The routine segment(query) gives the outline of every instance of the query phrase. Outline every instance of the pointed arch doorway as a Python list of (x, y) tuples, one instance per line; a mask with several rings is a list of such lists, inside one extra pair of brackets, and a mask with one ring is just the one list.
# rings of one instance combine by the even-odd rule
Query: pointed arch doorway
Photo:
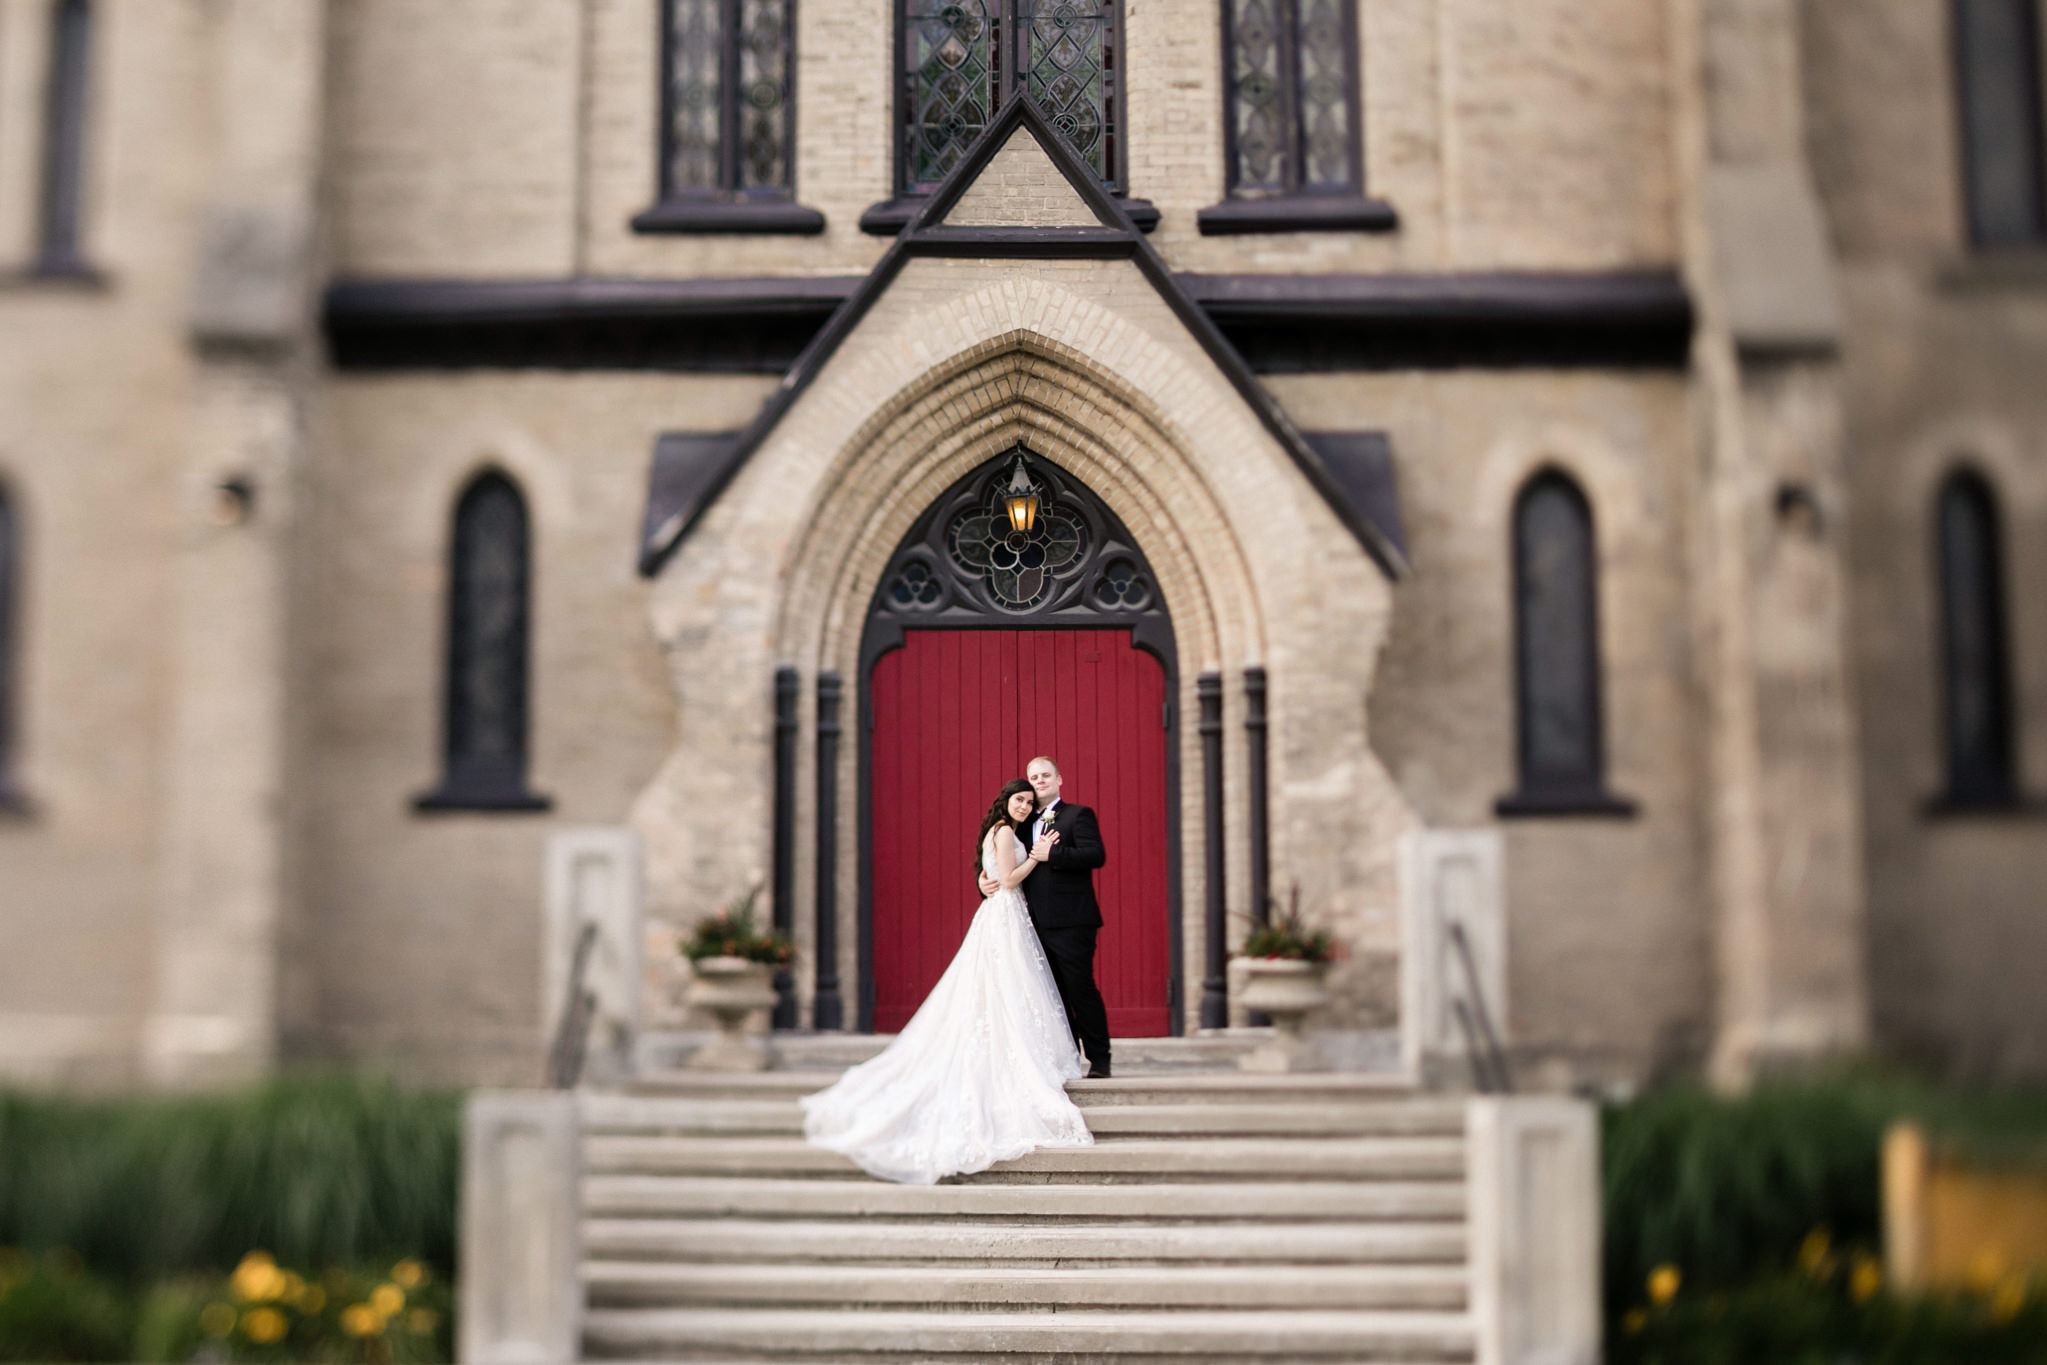
[[(894, 1032), (913, 1014), (955, 952), (980, 898), (973, 882), (973, 837), (994, 793), (1040, 752), (1061, 763), (1067, 799), (1095, 808), (1109, 855), (1095, 882), (1104, 917), (1095, 966), (1115, 1038), (1180, 1033), (1178, 752), (1173, 631), (1154, 575), (1127, 529), (1091, 491), (1068, 474), (1019, 445), (970, 472), (924, 512), (892, 555), (870, 609), (861, 648), (859, 1022), (863, 1030)], [(1012, 526), (1005, 499), (1016, 490), (1019, 467), (1035, 501), (1028, 531)]]

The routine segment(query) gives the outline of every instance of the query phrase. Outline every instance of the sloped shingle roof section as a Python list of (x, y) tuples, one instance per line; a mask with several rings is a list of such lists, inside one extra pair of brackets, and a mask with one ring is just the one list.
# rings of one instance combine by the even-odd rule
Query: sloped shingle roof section
[[(1388, 578), (1400, 578), (1407, 566), (1396, 529), (1391, 535), (1371, 514), (1380, 499), (1360, 497), (1297, 429), (1199, 305), (1192, 300), (1116, 199), (1106, 191), (1031, 101), (1016, 94), (924, 204), (861, 285), (802, 352), (756, 418), (714, 460), (704, 459), (705, 480), (685, 504), (673, 500), (657, 515), (652, 503), (663, 485), (662, 461), (657, 455), (640, 559), (643, 574), (656, 574), (730, 480), (767, 437), (911, 258), (922, 256), (1130, 259)], [(681, 481), (672, 454), (666, 476), (670, 490)], [(1095, 219), (1090, 224), (1074, 208), (1074, 200)], [(1060, 183), (1041, 174), (1048, 161)]]

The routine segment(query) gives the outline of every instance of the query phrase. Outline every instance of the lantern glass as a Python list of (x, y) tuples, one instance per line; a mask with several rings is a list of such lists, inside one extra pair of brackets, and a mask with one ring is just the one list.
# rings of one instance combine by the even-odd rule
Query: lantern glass
[(1022, 494), (1012, 493), (1006, 500), (1011, 530), (1018, 534), (1029, 534), (1034, 527), (1040, 501), (1035, 493)]

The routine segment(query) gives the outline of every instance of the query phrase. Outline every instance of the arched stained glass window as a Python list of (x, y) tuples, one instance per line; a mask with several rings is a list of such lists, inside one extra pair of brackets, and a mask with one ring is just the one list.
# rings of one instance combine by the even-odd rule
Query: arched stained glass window
[(1633, 806), (1608, 794), (1605, 781), (1598, 614), (1597, 547), (1590, 505), (1575, 482), (1560, 471), (1546, 470), (1532, 478), (1516, 500), (1513, 518), (1513, 573), (1519, 790), (1499, 803), (1500, 814), (1628, 813)]
[(19, 661), (18, 617), (20, 541), (17, 512), (4, 487), (0, 487), (0, 812), (23, 805), (17, 768)]
[(547, 800), (526, 791), (529, 643), (529, 531), (525, 503), (515, 486), (500, 473), (480, 474), (461, 495), (455, 514), (449, 571), (444, 727), (444, 773), (439, 789), (418, 803), (422, 808), (545, 809)]
[(81, 242), (84, 189), (88, 83), (92, 12), (89, 0), (56, 0), (51, 12), (49, 69), (45, 88), (40, 215), (35, 271), (46, 276), (85, 273)]
[(1999, 519), (1995, 495), (1987, 481), (1970, 470), (1951, 473), (1939, 490), (1936, 515), (1945, 744), (1947, 761), (1947, 804), (1963, 806), (2000, 806), (2012, 803), (2017, 795)]
[(2035, 243), (2047, 236), (2047, 165), (2043, 165), (2043, 115), (2039, 0), (1954, 0), (1952, 8), (1966, 203), (1971, 236), (1978, 245), (1994, 247)]

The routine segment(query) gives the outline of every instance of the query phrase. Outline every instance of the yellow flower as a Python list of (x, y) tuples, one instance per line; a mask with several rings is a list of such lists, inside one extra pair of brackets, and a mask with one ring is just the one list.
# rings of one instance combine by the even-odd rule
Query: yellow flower
[(406, 1320), (408, 1328), (414, 1333), (420, 1335), (431, 1335), (438, 1327), (438, 1315), (432, 1310), (424, 1308), (415, 1308), (408, 1313)]
[(1664, 1264), (1655, 1268), (1647, 1278), (1647, 1291), (1651, 1303), (1659, 1307), (1665, 1306), (1673, 1300), (1677, 1294), (1682, 1280), (1681, 1272), (1674, 1265)]
[(396, 1314), (404, 1305), (404, 1292), (393, 1284), (386, 1283), (378, 1286), (371, 1294), (368, 1301), (370, 1305), (380, 1316), (388, 1318)]
[(260, 1344), (272, 1344), (283, 1339), (289, 1328), (288, 1320), (279, 1310), (267, 1306), (253, 1309), (242, 1316), (241, 1329), (250, 1340)]
[(2016, 1318), (2025, 1305), (2027, 1294), (2027, 1284), (2021, 1276), (2013, 1275), (2006, 1278), (1998, 1287), (1991, 1299), (1990, 1314), (1993, 1321), (2000, 1326), (2006, 1324)]
[(391, 1273), (391, 1280), (406, 1290), (415, 1289), (427, 1281), (428, 1275), (425, 1266), (416, 1260), (406, 1259), (394, 1264)]
[(366, 1303), (355, 1303), (342, 1310), (340, 1321), (343, 1330), (352, 1337), (367, 1337), (382, 1333), (385, 1319)]
[(1803, 1239), (1798, 1254), (1799, 1265), (1807, 1274), (1823, 1277), (1831, 1273), (1832, 1266), (1830, 1233), (1824, 1228), (1815, 1228)]
[(1622, 1319), (1622, 1325), (1625, 1332), (1629, 1334), (1636, 1334), (1642, 1331), (1647, 1322), (1647, 1314), (1642, 1308), (1635, 1308), (1628, 1311)]
[(238, 1316), (236, 1309), (229, 1304), (222, 1302), (214, 1302), (207, 1305), (199, 1314), (199, 1323), (203, 1332), (210, 1337), (223, 1338), (229, 1335), (235, 1327)]
[(1849, 1279), (1849, 1292), (1853, 1301), (1859, 1304), (1868, 1302), (1881, 1290), (1884, 1280), (1882, 1267), (1873, 1257), (1863, 1254), (1856, 1257)]
[(248, 1253), (237, 1266), (231, 1278), (231, 1288), (237, 1297), (247, 1302), (267, 1302), (281, 1297), (285, 1287), (285, 1277), (269, 1254), (259, 1250)]
[(1979, 1250), (1972, 1259), (1968, 1273), (1971, 1286), (1978, 1292), (1987, 1295), (1996, 1290), (2005, 1279), (2007, 1271), (2007, 1261), (2001, 1250), (1993, 1246)]

